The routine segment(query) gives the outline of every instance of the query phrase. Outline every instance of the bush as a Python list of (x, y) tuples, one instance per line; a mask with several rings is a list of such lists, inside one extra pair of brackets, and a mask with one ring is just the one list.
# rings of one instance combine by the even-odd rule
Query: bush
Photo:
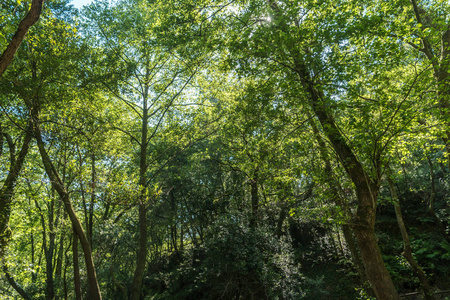
[(173, 272), (167, 289), (164, 293), (166, 299), (170, 299), (168, 293), (172, 295), (173, 299), (299, 299), (301, 295), (300, 286), (301, 277), (298, 264), (294, 263), (293, 251), (290, 242), (284, 238), (279, 239), (264, 227), (250, 228), (234, 218), (225, 218), (218, 221), (209, 230), (208, 238), (202, 246), (186, 250), (183, 260), (176, 272)]

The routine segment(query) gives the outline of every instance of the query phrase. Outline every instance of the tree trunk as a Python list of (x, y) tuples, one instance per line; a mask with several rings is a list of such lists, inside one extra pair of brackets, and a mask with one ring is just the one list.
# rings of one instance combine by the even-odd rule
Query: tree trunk
[[(352, 224), (354, 229), (356, 239), (365, 268), (367, 277), (378, 299), (383, 300), (396, 300), (400, 298), (397, 292), (382, 258), (375, 236), (374, 230), (379, 181), (381, 171), (379, 158), (374, 157), (374, 166), (377, 178), (373, 178), (367, 173), (335, 123), (333, 116), (329, 112), (330, 107), (326, 102), (326, 98), (320, 87), (311, 75), (309, 66), (304, 62), (302, 51), (293, 46), (288, 49), (291, 59), (289, 69), (297, 74), (307, 99), (307, 103), (319, 121), (325, 134), (339, 158), (342, 165), (355, 187), (358, 203), (357, 212)], [(289, 26), (282, 17), (283, 11), (274, 0), (267, 0), (268, 6), (273, 12), (272, 16), (277, 29), (289, 34)], [(287, 66), (282, 63), (283, 68)]]
[(434, 210), (434, 201), (436, 193), (435, 178), (433, 167), (433, 165), (429, 154), (427, 154), (427, 160), (429, 165), (430, 171), (431, 191), (430, 196), (428, 202), (428, 210), (431, 215), (435, 221), (437, 226), (441, 232), (441, 233), (446, 240), (450, 243), (450, 237), (446, 232), (445, 228), (442, 222), (436, 214)]
[(93, 248), (93, 218), (93, 214), (95, 199), (95, 190), (96, 184), (95, 177), (96, 173), (95, 168), (95, 153), (92, 149), (91, 170), (91, 197), (89, 205), (89, 215), (87, 232), (88, 234), (88, 239), (91, 245), (92, 250)]
[[(437, 55), (434, 52), (433, 46), (429, 39), (428, 35), (424, 34), (419, 34), (423, 46), (414, 48), (426, 55), (433, 69), (433, 73), (436, 85), (436, 93), (441, 116), (446, 125), (446, 130), (443, 132), (442, 139), (445, 145), (447, 154), (447, 165), (450, 170), (450, 107), (450, 30), (448, 27), (439, 37), (441, 45)], [(422, 26), (422, 30), (428, 29), (431, 25), (424, 22), (423, 13), (426, 9), (423, 7), (419, 7), (416, 0), (411, 0), (411, 2), (416, 20)], [(433, 20), (434, 22), (438, 20)]]
[[(328, 178), (328, 184), (335, 201), (337, 205), (339, 205), (343, 211), (346, 218), (351, 219), (351, 213), (347, 203), (342, 199), (339, 191), (338, 182), (333, 178), (335, 178), (328, 154), (326, 145), (320, 134), (319, 130), (311, 116), (308, 116), (310, 121), (309, 122), (319, 146), (320, 155), (325, 164), (325, 173)], [(350, 251), (353, 263), (360, 278), (363, 285), (367, 282), (367, 277), (365, 273), (365, 269), (353, 237), (349, 224), (346, 222), (342, 224), (342, 228), (344, 236), (345, 241)], [(369, 293), (373, 294), (373, 291), (369, 289)], [(334, 181), (337, 183), (334, 184), (330, 181)]]
[[(55, 296), (54, 290), (53, 269), (53, 258), (54, 246), (52, 242), (52, 237), (50, 237), (49, 246), (44, 248), (45, 253), (46, 265), (46, 296), (48, 300), (53, 300)], [(50, 231), (50, 235), (52, 234)]]
[(355, 242), (349, 225), (347, 224), (343, 224), (342, 227), (343, 232), (345, 241), (349, 249), (352, 259), (353, 263), (358, 274), (363, 284), (367, 282), (367, 277), (365, 273), (364, 266), (359, 253), (358, 250), (357, 246)]
[[(64, 262), (63, 281), (63, 288), (64, 300), (68, 300), (68, 295), (67, 276), (67, 269), (69, 265), (69, 257), (68, 253), (72, 247), (72, 253), (73, 251), (73, 235), (72, 237), (69, 241), (69, 245), (67, 249), (65, 250), (64, 255)], [(73, 227), (72, 229), (72, 234), (74, 234)]]
[(3, 270), (7, 279), (8, 283), (12, 286), (17, 293), (23, 297), (23, 299), (27, 300), (31, 300), (31, 298), (25, 291), (14, 279), (10, 274), (6, 263), (4, 261), (3, 263)]
[(281, 237), (283, 233), (283, 224), (288, 214), (287, 204), (286, 202), (282, 202), (280, 206), (280, 211), (279, 216), (277, 221), (276, 232), (277, 237)]
[(32, 0), (31, 7), (28, 13), (20, 23), (12, 39), (0, 57), (0, 77), (6, 69), (13, 59), (16, 52), (24, 38), (29, 29), (39, 18), (41, 13), (44, 0)]
[(388, 271), (385, 265), (376, 239), (374, 230), (375, 224), (376, 208), (373, 207), (373, 200), (377, 198), (378, 190), (375, 186), (370, 187), (364, 186), (357, 186), (358, 207), (353, 227), (357, 243), (365, 269), (367, 278), (371, 285), (377, 299), (384, 300), (398, 300), (399, 296)]
[(65, 233), (64, 228), (65, 223), (64, 220), (66, 218), (63, 218), (63, 221), (61, 225), (63, 228), (61, 231), (60, 237), (59, 240), (59, 247), (57, 256), (56, 263), (55, 275), (59, 278), (61, 278), (62, 272), (62, 266), (64, 251), (64, 237)]
[[(34, 236), (32, 231), (30, 235), (31, 245), (31, 263), (34, 268), (35, 266), (35, 249)], [(37, 276), (36, 272), (31, 272), (31, 280), (33, 284), (35, 284), (37, 277)]]
[(73, 261), (74, 282), (75, 296), (76, 294), (76, 300), (82, 300), (82, 295), (81, 284), (78, 255), (78, 238), (75, 229), (73, 229), (73, 235), (72, 233), (73, 239), (72, 243)]
[[(48, 245), (44, 248), (45, 252), (46, 266), (46, 289), (47, 299), (53, 300), (55, 296), (54, 288), (53, 267), (53, 259), (55, 244), (55, 240), (54, 217), (54, 204), (55, 200), (54, 197), (54, 193), (52, 190), (51, 200), (47, 209), (48, 225), (49, 236)], [(42, 218), (43, 225), (41, 226), (45, 226), (45, 222)]]
[[(5, 181), (0, 191), (0, 259), (2, 259), (4, 250), (5, 250), (10, 237), (10, 232), (8, 226), (11, 210), (11, 204), (15, 186), (27, 154), (28, 152), (30, 142), (32, 138), (31, 126), (31, 122), (28, 123), (21, 149), (17, 157), (15, 151), (13, 142), (8, 142), (10, 150), (10, 169)], [(8, 134), (2, 133), (0, 140), (3, 140), (3, 136), (8, 139)]]
[(145, 94), (144, 96), (142, 126), (142, 133), (140, 149), (140, 161), (139, 184), (140, 191), (138, 208), (139, 212), (139, 244), (135, 270), (131, 288), (131, 295), (130, 300), (140, 300), (140, 293), (144, 271), (146, 266), (147, 250), (147, 242), (148, 238), (147, 233), (147, 199), (146, 194), (147, 176), (146, 177), (147, 168), (148, 123), (148, 109), (147, 98)]
[[(389, 300), (400, 299), (398, 294), (383, 260), (376, 240), (374, 231), (378, 191), (379, 187), (377, 181), (371, 178), (346, 142), (344, 137), (336, 125), (333, 118), (328, 111), (324, 102), (325, 97), (315, 88), (313, 82), (309, 76), (306, 67), (297, 62), (296, 69), (304, 87), (308, 94), (312, 109), (322, 126), (324, 132), (338, 156), (342, 165), (351, 179), (355, 187), (358, 204), (356, 215), (353, 220), (353, 227), (357, 243), (366, 272), (366, 275), (372, 287), (377, 298), (381, 300)], [(378, 174), (381, 170), (376, 170)]]
[(258, 214), (259, 204), (258, 183), (258, 168), (257, 168), (254, 173), (254, 177), (250, 179), (251, 195), (251, 211), (250, 226), (251, 228), (255, 228), (257, 226), (258, 222)]
[(354, 231), (366, 272), (367, 277), (378, 300), (396, 300), (400, 299), (394, 285), (393, 284), (390, 275), (385, 266), (375, 237), (373, 228), (359, 224), (354, 226)]
[(388, 176), (387, 178), (392, 198), (394, 205), (397, 222), (399, 226), (403, 241), (403, 252), (402, 254), (408, 262), (411, 268), (416, 276), (419, 280), (421, 284), (426, 300), (432, 300), (436, 299), (432, 295), (432, 291), (423, 269), (419, 265), (412, 255), (412, 251), (410, 241), (405, 224), (403, 218), (399, 201), (392, 179)]
[(76, 233), (80, 240), (85, 260), (85, 264), (87, 269), (88, 287), (92, 300), (100, 300), (101, 296), (91, 250), (89, 242), (83, 229), (81, 223), (77, 217), (68, 193), (45, 148), (45, 145), (42, 139), (38, 115), (39, 117), (38, 111), (36, 111), (33, 116), (34, 120), (34, 129), (35, 137), (46, 173), (50, 180), (54, 189), (56, 190), (63, 202), (67, 213)]

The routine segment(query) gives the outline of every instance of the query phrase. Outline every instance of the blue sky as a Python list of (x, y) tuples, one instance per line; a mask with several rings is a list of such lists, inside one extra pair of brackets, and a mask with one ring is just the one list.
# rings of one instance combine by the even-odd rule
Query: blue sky
[(72, 0), (71, 4), (73, 4), (76, 8), (80, 8), (85, 5), (88, 4), (94, 0)]

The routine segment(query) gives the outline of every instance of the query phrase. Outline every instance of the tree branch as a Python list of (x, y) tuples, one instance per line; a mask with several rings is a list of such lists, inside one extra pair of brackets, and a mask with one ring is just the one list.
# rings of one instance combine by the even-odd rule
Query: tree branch
[(32, 0), (31, 7), (28, 13), (20, 23), (12, 39), (2, 54), (0, 58), (0, 77), (12, 61), (16, 52), (24, 38), (29, 29), (39, 18), (41, 13), (44, 0)]

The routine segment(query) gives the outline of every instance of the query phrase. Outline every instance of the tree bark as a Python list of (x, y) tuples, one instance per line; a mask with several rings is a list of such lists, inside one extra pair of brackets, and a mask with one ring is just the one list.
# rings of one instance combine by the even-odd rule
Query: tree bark
[(351, 257), (357, 272), (360, 278), (362, 283), (367, 283), (367, 277), (365, 272), (363, 263), (360, 256), (359, 252), (349, 225), (347, 224), (343, 224), (342, 227), (343, 232), (345, 241), (350, 251)]
[[(447, 126), (443, 133), (442, 139), (445, 145), (446, 151), (448, 155), (447, 160), (447, 165), (450, 170), (450, 108), (450, 29), (448, 28), (440, 35), (440, 48), (438, 52), (439, 58), (433, 51), (433, 47), (428, 37), (421, 32), (419, 36), (422, 42), (422, 47), (416, 47), (414, 48), (426, 55), (433, 69), (434, 77), (436, 85), (436, 93), (441, 116)], [(422, 25), (422, 31), (432, 26), (425, 21), (422, 14), (425, 10), (423, 7), (419, 7), (416, 0), (410, 0), (413, 7), (414, 15), (417, 22)]]
[(92, 150), (91, 159), (91, 197), (89, 205), (89, 215), (87, 232), (88, 234), (88, 239), (91, 245), (92, 250), (93, 248), (93, 215), (95, 199), (95, 193), (96, 181), (95, 177), (96, 173), (95, 168), (95, 154), (94, 150)]
[[(295, 69), (306, 92), (312, 110), (322, 126), (324, 134), (329, 140), (341, 163), (354, 185), (358, 203), (357, 209), (351, 223), (364, 267), (367, 278), (371, 285), (376, 297), (381, 300), (398, 300), (399, 296), (382, 258), (375, 235), (375, 222), (377, 199), (379, 188), (378, 178), (375, 179), (371, 178), (357, 158), (337, 126), (332, 116), (327, 110), (323, 93), (315, 87), (306, 67), (299, 58), (295, 57), (294, 60)], [(378, 177), (380, 173), (379, 164), (376, 170)]]
[[(334, 119), (328, 111), (324, 102), (324, 96), (315, 87), (306, 67), (297, 58), (295, 61), (296, 70), (308, 96), (312, 110), (322, 126), (324, 133), (327, 137), (339, 158), (342, 165), (354, 184), (358, 203), (356, 214), (352, 221), (352, 225), (365, 269), (367, 277), (372, 287), (375, 294), (378, 299), (389, 300), (399, 299), (398, 293), (394, 285), (382, 258), (375, 236), (374, 230), (375, 226), (376, 206), (379, 187), (378, 180), (372, 179), (363, 167), (347, 143), (344, 137), (335, 123)], [(378, 175), (381, 170), (377, 170)]]
[[(35, 249), (34, 236), (32, 231), (30, 235), (31, 245), (31, 263), (34, 268), (35, 266)], [(36, 272), (32, 272), (31, 275), (31, 280), (33, 284), (35, 284), (37, 277), (37, 276)]]
[(32, 0), (31, 7), (28, 13), (20, 23), (12, 39), (0, 57), (0, 77), (4, 73), (6, 69), (12, 61), (16, 52), (24, 38), (30, 27), (37, 22), (41, 14), (44, 0)]
[[(54, 291), (53, 268), (53, 262), (54, 242), (54, 238), (53, 227), (51, 224), (52, 222), (49, 218), (49, 240), (47, 246), (46, 239), (45, 235), (43, 239), (44, 240), (43, 245), (45, 254), (46, 266), (46, 296), (48, 300), (51, 300), (55, 298)], [(42, 226), (45, 226), (45, 222), (42, 217)], [(44, 230), (44, 236), (46, 233)]]
[(64, 251), (64, 237), (65, 233), (64, 231), (65, 219), (65, 215), (64, 213), (63, 221), (61, 225), (63, 228), (61, 231), (61, 233), (59, 239), (59, 247), (57, 255), (56, 264), (55, 275), (59, 278), (61, 278), (62, 272), (62, 266)]
[(73, 262), (74, 282), (74, 286), (76, 298), (76, 300), (82, 300), (82, 296), (81, 283), (79, 266), (78, 253), (78, 237), (74, 228), (73, 227), (73, 232), (72, 236), (73, 240), (72, 242)]
[(147, 168), (148, 123), (148, 110), (147, 95), (144, 95), (142, 126), (141, 132), (142, 132), (140, 147), (140, 160), (139, 183), (139, 187), (140, 191), (138, 208), (139, 212), (139, 242), (136, 266), (132, 283), (130, 300), (140, 300), (140, 293), (144, 271), (146, 266), (147, 252), (147, 242), (148, 238), (147, 233), (147, 198), (146, 194), (147, 176), (146, 177)]
[(73, 207), (68, 193), (45, 148), (40, 129), (38, 109), (36, 108), (33, 116), (34, 126), (34, 133), (42, 160), (46, 173), (49, 178), (52, 185), (59, 195), (63, 202), (67, 213), (75, 231), (80, 240), (80, 243), (84, 254), (86, 269), (87, 267), (88, 286), (89, 292), (90, 290), (91, 299), (96, 300), (100, 300), (101, 296), (91, 250), (89, 242), (80, 222), (76, 215), (75, 211)]
[(426, 300), (434, 300), (433, 294), (430, 286), (425, 274), (423, 270), (414, 258), (412, 254), (412, 250), (410, 241), (405, 224), (403, 218), (399, 201), (392, 179), (388, 175), (387, 179), (392, 198), (394, 205), (397, 222), (402, 236), (403, 244), (403, 252), (402, 254), (408, 262), (411, 268), (416, 276), (419, 280), (421, 284)]
[(7, 279), (8, 283), (13, 287), (16, 292), (26, 300), (31, 300), (31, 298), (25, 291), (14, 279), (10, 274), (6, 263), (4, 261), (3, 263), (3, 270)]
[[(0, 191), (0, 260), (3, 256), (3, 253), (10, 237), (10, 232), (8, 226), (11, 210), (11, 204), (15, 186), (27, 154), (32, 137), (31, 122), (28, 123), (21, 149), (16, 158), (16, 155), (13, 144), (9, 143), (10, 153), (10, 169), (5, 181)], [(2, 132), (2, 136), (0, 136), (0, 140), (3, 140), (3, 136), (8, 137), (5, 133)]]
[(437, 215), (434, 210), (434, 203), (436, 192), (435, 177), (433, 167), (433, 165), (429, 154), (427, 154), (427, 159), (429, 166), (430, 170), (431, 192), (428, 201), (428, 210), (431, 215), (435, 221), (437, 226), (441, 232), (441, 233), (446, 240), (450, 243), (450, 237), (446, 232), (445, 227), (442, 222)]
[(250, 228), (254, 228), (257, 227), (258, 223), (258, 218), (259, 212), (258, 214), (259, 204), (258, 181), (258, 168), (254, 171), (253, 178), (250, 179), (251, 197), (251, 211)]
[[(319, 152), (321, 157), (325, 164), (325, 173), (329, 179), (328, 184), (335, 201), (337, 205), (339, 205), (344, 212), (344, 215), (348, 218), (345, 223), (342, 224), (342, 228), (345, 240), (348, 247), (349, 248), (353, 263), (360, 278), (363, 284), (367, 283), (367, 277), (365, 271), (364, 266), (359, 253), (352, 234), (348, 221), (351, 217), (351, 213), (347, 203), (341, 198), (338, 186), (337, 180), (335, 185), (329, 181), (334, 181), (335, 177), (331, 165), (326, 145), (324, 141), (320, 135), (319, 129), (317, 128), (316, 124), (312, 118), (308, 116), (310, 120), (309, 122), (319, 146)], [(374, 292), (370, 290), (369, 292)]]

